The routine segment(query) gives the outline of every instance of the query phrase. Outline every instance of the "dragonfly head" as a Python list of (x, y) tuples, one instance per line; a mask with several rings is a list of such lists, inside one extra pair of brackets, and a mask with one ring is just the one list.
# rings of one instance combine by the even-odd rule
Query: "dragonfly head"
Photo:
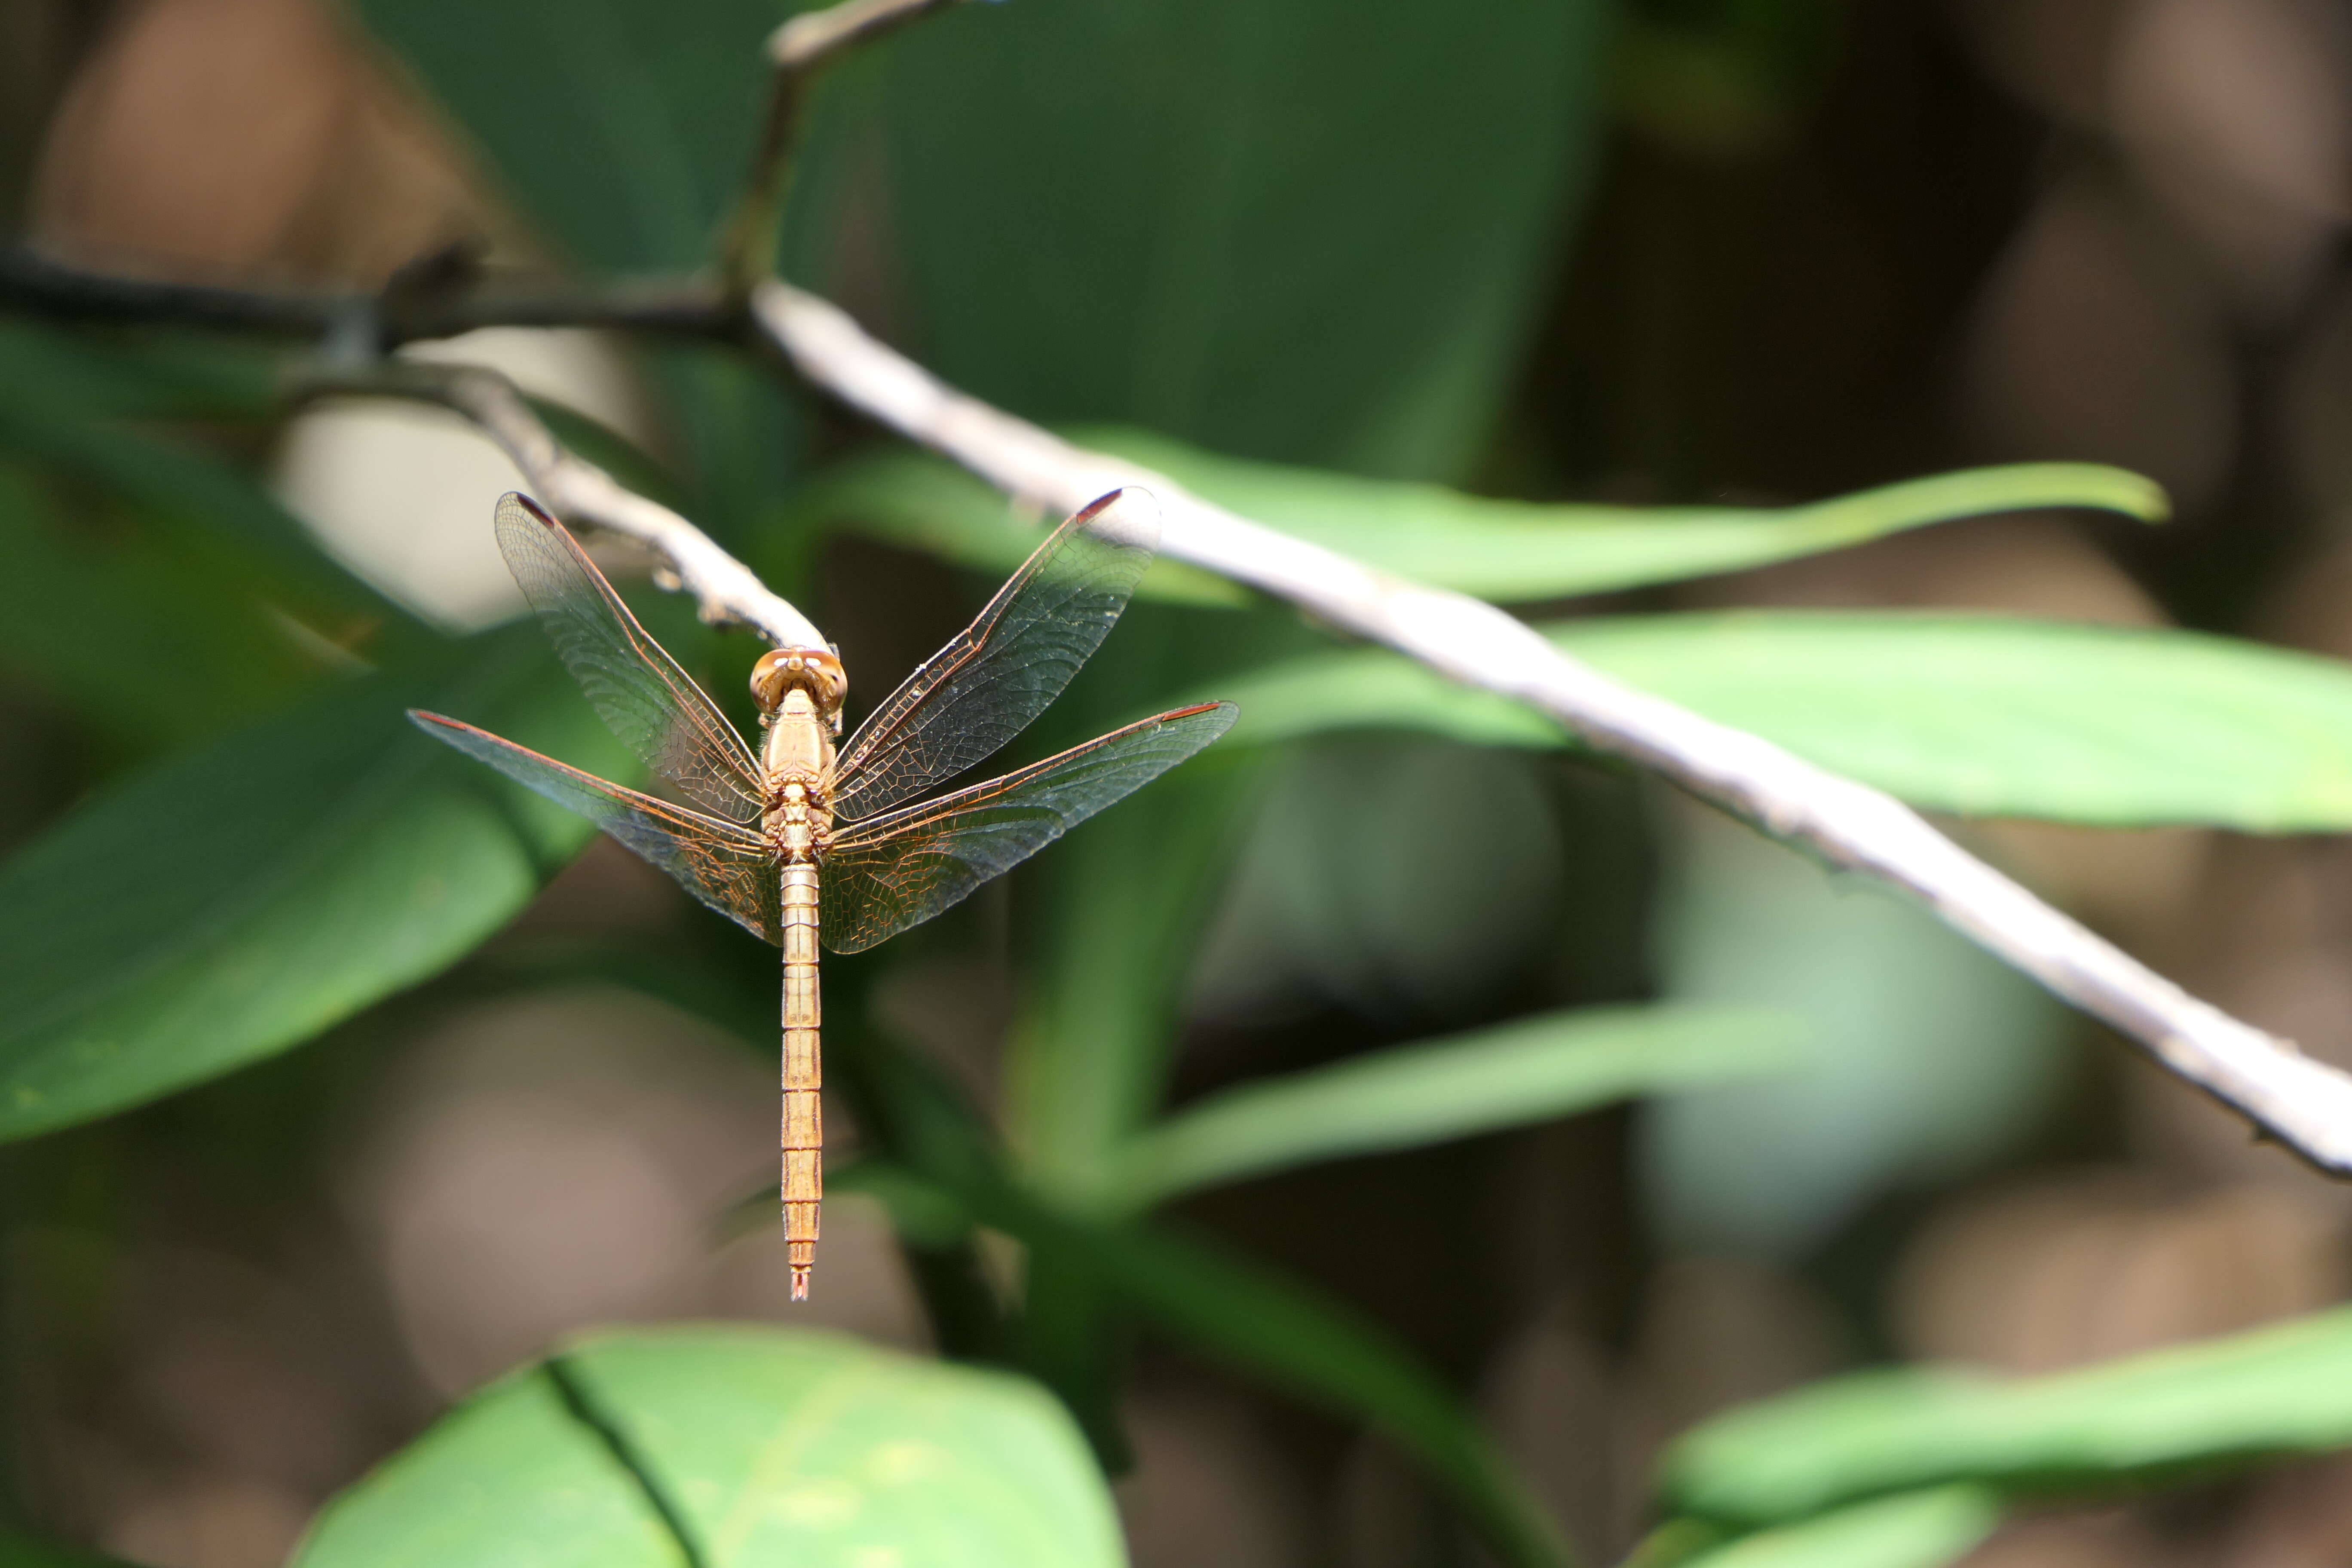
[(751, 692), (763, 715), (772, 715), (781, 709), (788, 693), (796, 689), (807, 691), (819, 714), (837, 728), (847, 680), (839, 658), (828, 650), (805, 647), (783, 647), (772, 650), (757, 660), (750, 679)]

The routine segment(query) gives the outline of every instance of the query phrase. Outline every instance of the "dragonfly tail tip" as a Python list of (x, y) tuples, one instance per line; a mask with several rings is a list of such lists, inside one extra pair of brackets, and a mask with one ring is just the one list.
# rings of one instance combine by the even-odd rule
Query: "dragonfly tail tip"
[(791, 1288), (791, 1299), (795, 1301), (803, 1301), (808, 1300), (810, 1266), (803, 1264), (796, 1264), (792, 1267)]

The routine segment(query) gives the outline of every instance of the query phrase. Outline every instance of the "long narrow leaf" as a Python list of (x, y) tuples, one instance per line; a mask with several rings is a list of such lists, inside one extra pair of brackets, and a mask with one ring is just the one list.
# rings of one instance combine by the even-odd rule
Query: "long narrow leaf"
[[(2352, 826), (2352, 670), (2337, 661), (2201, 634), (2082, 626), (1979, 616), (1748, 611), (1570, 622), (1550, 629), (1559, 646), (1620, 679), (1785, 745), (1801, 755), (1935, 810), (2124, 826), (2201, 823), (2259, 832), (2340, 831)], [(1382, 651), (1312, 656), (1217, 686), (1243, 715), (1225, 744), (1242, 747), (1348, 729), (1407, 728), (1476, 743), (1546, 748), (1570, 743), (1555, 724), (1510, 700), (1459, 688), (1423, 668)]]
[(1935, 1568), (1960, 1558), (1989, 1536), (2001, 1521), (1999, 1499), (1984, 1489), (1953, 1485), (1862, 1503), (1790, 1524), (1748, 1534), (1720, 1546), (1676, 1561), (1679, 1568)]
[(1082, 1202), (1105, 1188), (1120, 1149), (1158, 1104), (1175, 1030), (1176, 999), (1236, 814), (1251, 792), (1255, 771), (1211, 757), (1158, 783), (1076, 834), (1046, 868), (1051, 891), (1026, 988), (1028, 994), (1006, 1047), (1007, 1132), (1027, 1179), (1045, 1189)]
[(331, 614), (415, 635), (415, 618), (341, 567), (323, 552), (303, 526), (252, 477), (194, 444), (95, 420), (87, 411), (57, 407), (44, 401), (37, 387), (10, 386), (0, 364), (0, 451), (67, 473), (110, 491), (160, 517), (191, 522), (242, 551), (272, 587), (279, 587)]
[(415, 731), (401, 710), (420, 702), (464, 714), (593, 767), (620, 768), (618, 750), (527, 626), (488, 637), (438, 671), (352, 679), (301, 708), (140, 774), (74, 813), (0, 868), (0, 1139), (20, 1137), (114, 1112), (281, 1050), (454, 962), (510, 918), (588, 837), (586, 823), (486, 774)]
[(1759, 1076), (1793, 1063), (1798, 1026), (1789, 1016), (1739, 1008), (1653, 1007), (1559, 1012), (1442, 1041), (1394, 1049), (1226, 1090), (1171, 1116), (1129, 1145), (1118, 1189), (1135, 1206), (1146, 1206), (1195, 1189), (1318, 1161), (1412, 1147), (1552, 1119), (1631, 1096)]
[(74, 527), (49, 486), (16, 464), (0, 461), (0, 668), (64, 706), (125, 756), (188, 742), (278, 706), (326, 673), (324, 659), (249, 591), (234, 555), (146, 529)]
[[(1656, 508), (1517, 502), (1474, 497), (1433, 485), (1394, 482), (1220, 458), (1132, 430), (1081, 430), (1077, 439), (1153, 466), (1206, 498), (1275, 527), (1393, 572), (1499, 602), (1532, 602), (1694, 578), (1824, 552), (1938, 521), (2030, 508), (2084, 507), (2156, 521), (2166, 514), (2165, 497), (2150, 481), (2123, 470), (2089, 464), (2034, 464), (1953, 472), (1800, 506)], [(804, 494), (803, 514), (981, 568), (1005, 570), (1034, 546), (1034, 526), (979, 481), (933, 458), (896, 450), (855, 460)], [(1158, 568), (1140, 592), (1176, 602), (1237, 602), (1235, 590), (1190, 568)]]
[(2192, 1467), (2218, 1468), (2258, 1457), (2309, 1454), (2352, 1447), (2352, 1308), (2339, 1309), (2263, 1329), (2041, 1378), (2013, 1380), (1932, 1370), (1868, 1373), (1833, 1381), (1720, 1416), (1681, 1439), (1664, 1461), (1660, 1490), (1675, 1510), (1748, 1525), (1802, 1518), (1862, 1497), (1955, 1482), (1981, 1482), (2012, 1489), (2113, 1485)]

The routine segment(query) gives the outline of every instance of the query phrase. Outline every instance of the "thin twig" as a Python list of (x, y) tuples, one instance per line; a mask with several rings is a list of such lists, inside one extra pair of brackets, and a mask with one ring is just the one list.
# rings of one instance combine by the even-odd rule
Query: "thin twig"
[(682, 588), (696, 599), (701, 618), (709, 624), (748, 626), (777, 646), (827, 647), (822, 633), (791, 604), (767, 589), (753, 573), (682, 516), (623, 487), (604, 470), (563, 448), (509, 378), (485, 367), (387, 360), (360, 372), (313, 374), (298, 385), (299, 396), (339, 395), (394, 396), (437, 404), (467, 417), (509, 456), (541, 502), (567, 521), (625, 536), (649, 547), (662, 558)]
[(0, 305), (36, 311), (47, 319), (107, 324), (173, 325), (309, 339), (361, 329), (370, 349), (381, 352), (413, 342), (446, 338), (484, 327), (603, 327), (723, 339), (740, 336), (740, 324), (706, 282), (658, 280), (587, 290), (494, 279), (448, 291), (392, 298), (360, 291), (266, 291), (128, 278), (84, 271), (22, 247), (0, 248)]
[(1620, 684), (1562, 652), (1522, 622), (1476, 599), (1410, 582), (1248, 521), (1145, 467), (1076, 447), (950, 387), (868, 335), (835, 306), (773, 281), (754, 292), (753, 320), (805, 378), (871, 417), (965, 467), (998, 489), (1058, 516), (1124, 483), (1150, 488), (1163, 507), (1163, 552), (1295, 604), (1331, 624), (1401, 651), (1461, 683), (1517, 698), (1548, 715), (1595, 750), (1627, 758), (1781, 837), (1906, 890), (1980, 946), (2144, 1046), (2164, 1066), (2214, 1095), (2324, 1170), (2352, 1175), (2352, 1078), (2197, 999), (1965, 851), (1892, 796), (1807, 763), (1775, 744)]
[(794, 144), (810, 89), (820, 68), (846, 49), (870, 41), (959, 0), (843, 0), (840, 4), (792, 17), (771, 34), (765, 49), (772, 70), (770, 89), (745, 189), (726, 230), (721, 246), (720, 272), (731, 300), (740, 301), (776, 270), (776, 247)]

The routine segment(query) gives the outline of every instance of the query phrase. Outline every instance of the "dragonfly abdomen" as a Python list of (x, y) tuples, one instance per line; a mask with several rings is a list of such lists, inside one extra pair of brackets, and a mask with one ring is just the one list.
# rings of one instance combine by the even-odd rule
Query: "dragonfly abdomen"
[(818, 868), (813, 864), (789, 864), (782, 868), (781, 931), (782, 941), (782, 1164), (781, 1193), (793, 1300), (805, 1300), (818, 1231), (822, 1185), (821, 1058), (821, 1007), (818, 969)]

